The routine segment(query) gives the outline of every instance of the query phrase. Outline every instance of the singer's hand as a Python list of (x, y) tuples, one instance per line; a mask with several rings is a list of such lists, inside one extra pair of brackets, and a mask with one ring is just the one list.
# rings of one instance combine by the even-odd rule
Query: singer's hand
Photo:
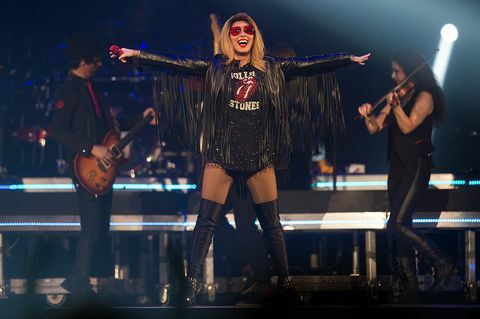
[(371, 54), (372, 53), (370, 53), (360, 56), (352, 56), (351, 55), (350, 60), (361, 65), (365, 65), (365, 63), (369, 58)]
[(110, 51), (110, 57), (113, 58), (117, 58), (124, 63), (128, 62), (127, 61), (127, 58), (134, 57), (136, 57), (140, 55), (140, 51), (138, 50), (134, 50), (126, 48), (121, 48), (121, 54), (118, 56), (114, 53)]

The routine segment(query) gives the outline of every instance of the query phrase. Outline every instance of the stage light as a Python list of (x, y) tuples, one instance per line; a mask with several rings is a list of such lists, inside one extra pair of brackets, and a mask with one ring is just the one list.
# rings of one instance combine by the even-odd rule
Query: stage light
[(433, 65), (433, 71), (436, 76), (440, 86), (443, 87), (448, 66), (454, 42), (458, 39), (458, 29), (452, 24), (445, 24), (441, 29), (440, 33), (441, 35), (440, 41), (438, 47), (439, 51), (436, 56)]
[(447, 41), (450, 42), (455, 42), (458, 38), (458, 30), (455, 25), (451, 24), (447, 24), (443, 26), (441, 30), (441, 37)]

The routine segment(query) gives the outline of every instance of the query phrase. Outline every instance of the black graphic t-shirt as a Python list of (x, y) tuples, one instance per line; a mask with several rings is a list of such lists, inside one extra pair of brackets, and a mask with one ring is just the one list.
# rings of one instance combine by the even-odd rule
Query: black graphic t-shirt
[(263, 167), (259, 167), (259, 139), (261, 127), (260, 114), (262, 108), (260, 86), (258, 82), (259, 71), (250, 65), (242, 67), (234, 67), (229, 75), (230, 81), (232, 88), (230, 97), (224, 107), (224, 114), (228, 121), (228, 146), (230, 150), (231, 159), (230, 163), (219, 163), (223, 168), (236, 171), (257, 171)]

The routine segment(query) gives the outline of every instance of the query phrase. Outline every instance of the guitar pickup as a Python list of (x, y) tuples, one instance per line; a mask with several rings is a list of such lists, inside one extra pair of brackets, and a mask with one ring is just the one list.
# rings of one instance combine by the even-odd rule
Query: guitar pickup
[(113, 153), (116, 158), (120, 158), (122, 155), (122, 153), (116, 145), (113, 145), (111, 148), (112, 153)]

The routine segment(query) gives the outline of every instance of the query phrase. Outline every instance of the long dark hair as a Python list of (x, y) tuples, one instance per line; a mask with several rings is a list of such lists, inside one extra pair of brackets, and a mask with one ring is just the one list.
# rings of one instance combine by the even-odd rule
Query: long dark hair
[(436, 125), (440, 124), (445, 119), (446, 105), (445, 97), (442, 89), (438, 84), (432, 71), (423, 55), (421, 55), (418, 51), (412, 50), (406, 50), (393, 54), (392, 61), (397, 62), (407, 75), (414, 71), (417, 67), (423, 63), (426, 65), (420, 69), (412, 78), (415, 82), (417, 91), (427, 91), (432, 95), (434, 103), (433, 117)]

